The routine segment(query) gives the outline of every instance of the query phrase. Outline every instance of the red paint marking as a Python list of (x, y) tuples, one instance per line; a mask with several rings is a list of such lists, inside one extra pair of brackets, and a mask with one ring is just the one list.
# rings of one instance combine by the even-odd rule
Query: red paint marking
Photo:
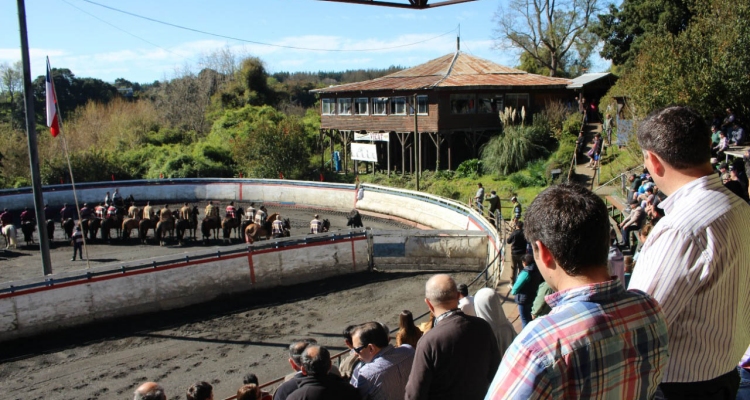
[[(63, 288), (116, 279), (155, 272), (165, 271), (172, 269), (215, 262), (243, 257), (247, 257), (247, 254), (240, 253), (227, 256), (213, 257), (199, 260), (165, 265), (154, 268), (150, 268), (113, 274), (84, 280), (60, 283), (55, 283), (51, 286), (38, 287), (19, 291), (12, 293), (6, 293), (0, 294), (0, 299), (15, 297)], [(325, 245), (336, 243), (344, 243), (348, 241), (352, 242), (362, 240), (366, 240), (366, 237), (360, 237), (303, 245), (290, 246), (276, 249), (268, 249), (254, 252), (254, 254), (261, 254), (282, 251), (286, 249), (293, 249), (305, 247)], [(253, 272), (251, 269), (251, 281)]]
[(251, 282), (252, 284), (256, 284), (256, 280), (253, 261), (252, 252), (248, 252), (248, 261), (250, 272)]

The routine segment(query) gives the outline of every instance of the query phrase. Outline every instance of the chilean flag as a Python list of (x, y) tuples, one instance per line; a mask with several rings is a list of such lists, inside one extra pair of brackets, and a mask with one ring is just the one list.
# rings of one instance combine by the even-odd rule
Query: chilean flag
[(46, 86), (46, 102), (47, 120), (47, 124), (53, 137), (56, 137), (60, 132), (58, 119), (57, 100), (48, 57), (47, 59)]

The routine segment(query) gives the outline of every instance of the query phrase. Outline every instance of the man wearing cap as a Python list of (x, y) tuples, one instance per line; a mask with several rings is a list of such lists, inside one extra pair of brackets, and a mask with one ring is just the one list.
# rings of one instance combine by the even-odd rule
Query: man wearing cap
[(630, 214), (619, 225), (622, 235), (622, 241), (621, 245), (625, 247), (630, 247), (630, 239), (629, 241), (630, 232), (639, 230), (645, 215), (643, 208), (641, 208), (638, 200), (634, 199), (629, 202), (631, 210)]
[(279, 238), (283, 236), (284, 234), (284, 225), (280, 214), (277, 214), (276, 219), (272, 224), (272, 234), (273, 238)]
[(310, 224), (310, 233), (312, 234), (316, 234), (322, 232), (323, 228), (321, 227), (323, 226), (322, 221), (319, 220), (319, 215), (315, 214), (313, 219)]

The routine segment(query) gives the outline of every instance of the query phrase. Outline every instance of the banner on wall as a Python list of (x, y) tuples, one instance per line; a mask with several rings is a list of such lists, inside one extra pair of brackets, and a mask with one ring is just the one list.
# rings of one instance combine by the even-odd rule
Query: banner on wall
[(354, 141), (384, 141), (389, 142), (389, 132), (368, 132), (364, 133), (356, 132), (354, 134)]
[(377, 162), (377, 152), (375, 144), (367, 144), (351, 143), (351, 156), (352, 160), (366, 161), (369, 162)]

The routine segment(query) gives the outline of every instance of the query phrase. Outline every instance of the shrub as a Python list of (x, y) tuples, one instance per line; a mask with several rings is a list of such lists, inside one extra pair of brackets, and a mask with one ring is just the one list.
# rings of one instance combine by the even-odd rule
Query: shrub
[(565, 120), (562, 126), (562, 130), (563, 136), (568, 136), (573, 135), (571, 136), (577, 137), (582, 127), (582, 119), (581, 115), (577, 113), (573, 113)]
[(462, 162), (457, 168), (455, 172), (455, 176), (459, 178), (472, 177), (476, 177), (481, 176), (481, 168), (482, 164), (480, 159), (470, 159)]

